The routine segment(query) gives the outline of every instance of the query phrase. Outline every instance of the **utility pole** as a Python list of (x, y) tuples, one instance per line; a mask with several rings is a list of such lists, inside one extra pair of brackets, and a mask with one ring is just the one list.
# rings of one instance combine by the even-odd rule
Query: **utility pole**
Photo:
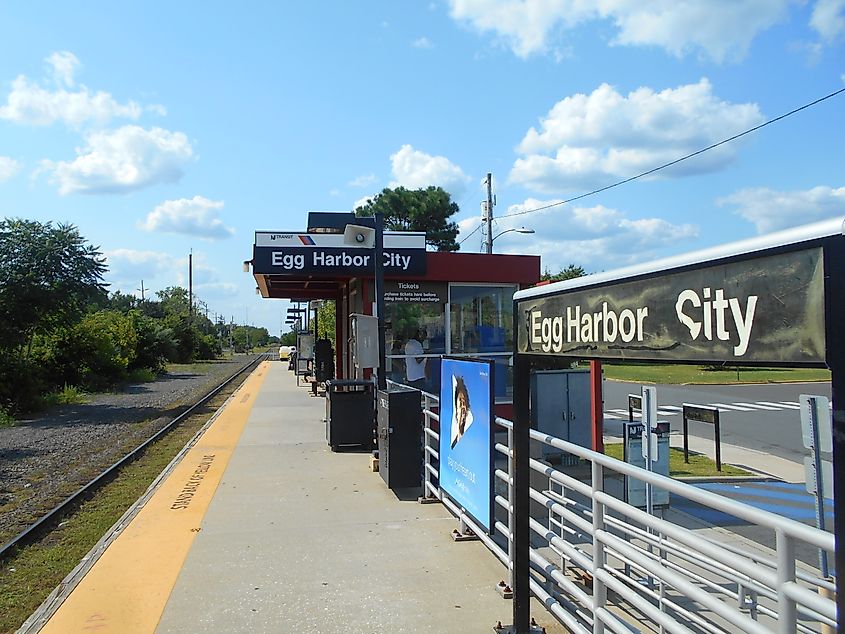
[(145, 301), (145, 293), (144, 282), (142, 278), (140, 286), (140, 289), (136, 289), (141, 291), (141, 302)]
[(192, 249), (189, 253), (189, 316), (192, 321), (193, 315), (193, 304), (192, 281)]
[(487, 189), (486, 216), (486, 229), (487, 233), (486, 238), (486, 254), (492, 254), (493, 250), (492, 222), (493, 216), (493, 207), (494, 205), (492, 193), (492, 174), (488, 172), (486, 181)]

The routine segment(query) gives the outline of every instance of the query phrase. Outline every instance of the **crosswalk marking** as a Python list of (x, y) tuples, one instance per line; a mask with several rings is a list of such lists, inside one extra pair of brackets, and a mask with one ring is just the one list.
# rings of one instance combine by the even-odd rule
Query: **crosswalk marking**
[(777, 409), (781, 409), (785, 408), (788, 409), (799, 410), (801, 405), (784, 402), (779, 403), (771, 402), (761, 401), (757, 403), (764, 405), (768, 405), (776, 408)]
[(753, 408), (744, 407), (739, 405), (729, 405), (721, 403), (713, 403), (710, 405), (717, 407), (722, 410), (731, 411), (754, 411)]
[[(782, 401), (778, 402), (766, 401), (759, 401), (755, 402), (739, 402), (731, 404), (723, 403), (711, 403), (707, 405), (696, 405), (700, 407), (714, 407), (723, 412), (750, 412), (796, 410), (800, 410), (800, 403), (792, 401)], [(605, 418), (615, 420), (628, 420), (629, 413), (627, 409), (618, 408), (604, 409)], [(682, 414), (683, 407), (676, 405), (660, 405), (657, 411), (659, 416), (674, 416)], [(634, 412), (634, 419), (642, 418), (640, 412)]]
[[(777, 407), (773, 407), (756, 403), (741, 403), (742, 407), (743, 406), (749, 407), (753, 409), (758, 409), (770, 411), (777, 411), (781, 408)], [(736, 403), (733, 405), (737, 405)]]

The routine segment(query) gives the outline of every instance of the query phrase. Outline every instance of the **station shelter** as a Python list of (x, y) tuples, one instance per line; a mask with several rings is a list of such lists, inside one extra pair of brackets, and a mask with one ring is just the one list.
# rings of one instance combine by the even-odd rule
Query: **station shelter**
[[(487, 358), (495, 361), (494, 382), (497, 414), (509, 415), (513, 389), (513, 348), (514, 328), (512, 299), (515, 292), (540, 282), (540, 256), (430, 251), (426, 247), (426, 237), (424, 232), (385, 231), (383, 236), (386, 378), (401, 383), (407, 383), (409, 353), (420, 348), (408, 342), (416, 338), (424, 351), (425, 377), (421, 390), (438, 393), (441, 355)], [(368, 221), (348, 213), (310, 213), (307, 231), (256, 231), (251, 270), (262, 297), (297, 301), (334, 300), (336, 305), (335, 364), (337, 379), (369, 378), (369, 372), (356, 367), (351, 316), (376, 314), (373, 250), (349, 245), (344, 239), (344, 226)]]

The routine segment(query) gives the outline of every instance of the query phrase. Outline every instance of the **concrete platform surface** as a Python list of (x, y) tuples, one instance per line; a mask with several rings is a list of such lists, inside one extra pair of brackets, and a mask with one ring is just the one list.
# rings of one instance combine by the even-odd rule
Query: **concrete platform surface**
[[(324, 399), (312, 397), (307, 389), (297, 386), (285, 363), (269, 363), (269, 370), (236, 447), (161, 616), (156, 632), (312, 632), (316, 633), (489, 632), (496, 621), (511, 622), (511, 602), (501, 598), (493, 586), (505, 576), (505, 569), (480, 542), (454, 543), (449, 534), (457, 522), (442, 505), (420, 505), (412, 495), (403, 499), (387, 488), (379, 474), (369, 471), (369, 453), (355, 449), (333, 454), (325, 442)], [(550, 632), (565, 632), (538, 603), (532, 615)]]

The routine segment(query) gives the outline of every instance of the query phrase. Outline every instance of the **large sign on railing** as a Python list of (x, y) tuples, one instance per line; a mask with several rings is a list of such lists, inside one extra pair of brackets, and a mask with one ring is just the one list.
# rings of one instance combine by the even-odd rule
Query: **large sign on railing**
[(493, 405), (492, 361), (446, 358), (441, 362), (439, 472), (440, 489), (444, 491), (481, 525), (489, 532), (493, 524), (493, 444), (492, 425)]
[(578, 288), (526, 298), (518, 304), (518, 352), (536, 355), (563, 355), (610, 359), (625, 359), (817, 364), (825, 361), (824, 287), (822, 248), (812, 248), (752, 259), (738, 260), (629, 281), (618, 281), (582, 290)]

